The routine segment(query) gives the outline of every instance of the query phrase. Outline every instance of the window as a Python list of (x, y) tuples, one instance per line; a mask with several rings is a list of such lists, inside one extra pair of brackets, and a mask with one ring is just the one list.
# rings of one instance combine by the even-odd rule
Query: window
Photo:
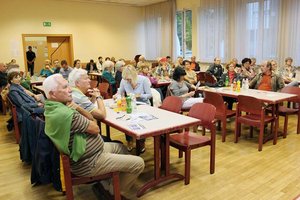
[(190, 58), (192, 55), (192, 11), (190, 10), (185, 10), (181, 11), (177, 11), (176, 15), (177, 17), (177, 34), (179, 46), (180, 51), (180, 55), (181, 55), (185, 58)]

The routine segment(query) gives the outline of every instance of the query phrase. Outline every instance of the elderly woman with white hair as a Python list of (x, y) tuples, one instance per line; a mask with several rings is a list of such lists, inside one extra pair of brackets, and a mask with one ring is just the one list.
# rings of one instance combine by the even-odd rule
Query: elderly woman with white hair
[(102, 77), (106, 79), (112, 87), (113, 93), (114, 94), (115, 94), (117, 89), (116, 86), (116, 81), (114, 77), (113, 76), (112, 71), (114, 67), (114, 63), (113, 62), (108, 60), (103, 63), (103, 70)]
[[(150, 87), (151, 86), (150, 82), (148, 78), (140, 75), (138, 75), (138, 73), (134, 67), (130, 65), (128, 65), (123, 68), (122, 77), (123, 78), (120, 84), (120, 86), (118, 90), (117, 95), (125, 96), (125, 92), (127, 95), (131, 94), (135, 95), (137, 101), (143, 102), (149, 104), (151, 104), (150, 103), (149, 99), (152, 98), (152, 95)], [(126, 135), (126, 139), (128, 143), (128, 150), (131, 151), (133, 146), (132, 137)], [(144, 140), (141, 140), (141, 147), (140, 151), (143, 153), (145, 151), (145, 147)]]
[(122, 70), (125, 64), (126, 63), (122, 60), (119, 60), (115, 65), (115, 72), (116, 70), (115, 77), (116, 84), (117, 88), (119, 86), (122, 79)]
[[(75, 69), (70, 73), (68, 78), (69, 84), (72, 90), (72, 97), (74, 102), (84, 109), (91, 113), (94, 118), (98, 120), (105, 118), (106, 114), (106, 112), (102, 97), (99, 90), (96, 88), (91, 89), (90, 80), (86, 70), (82, 69), (78, 68), (80, 69)], [(84, 94), (88, 94), (87, 93), (91, 96), (90, 98)]]

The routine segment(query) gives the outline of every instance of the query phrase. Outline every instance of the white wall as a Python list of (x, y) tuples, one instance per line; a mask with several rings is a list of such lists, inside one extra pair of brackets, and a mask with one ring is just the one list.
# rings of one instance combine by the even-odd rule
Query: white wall
[[(88, 3), (48, 0), (1, 0), (0, 22), (1, 26), (0, 31), (0, 62), (8, 62), (14, 57), (23, 69), (24, 65), (24, 60), (21, 34), (73, 34), (74, 58), (78, 58), (85, 62), (92, 58), (96, 60), (98, 56), (114, 56), (117, 58), (132, 59), (137, 54), (144, 54), (145, 50), (144, 39), (145, 41), (145, 34), (143, 18), (143, 11), (142, 7), (135, 7), (112, 5), (97, 3)], [(52, 22), (52, 27), (43, 27), (43, 21), (48, 21)]]

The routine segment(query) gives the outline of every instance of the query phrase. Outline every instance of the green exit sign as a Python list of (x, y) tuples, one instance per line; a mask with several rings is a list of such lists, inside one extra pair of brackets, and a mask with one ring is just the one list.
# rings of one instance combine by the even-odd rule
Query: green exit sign
[(51, 22), (43, 22), (43, 26), (46, 27), (51, 27)]

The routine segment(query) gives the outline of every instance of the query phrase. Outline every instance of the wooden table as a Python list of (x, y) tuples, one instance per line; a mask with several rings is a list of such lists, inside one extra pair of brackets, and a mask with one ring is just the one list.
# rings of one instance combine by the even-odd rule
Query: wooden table
[[(134, 122), (128, 120), (129, 116), (133, 117), (137, 114), (128, 115), (123, 112), (119, 113), (116, 112), (112, 109), (108, 108), (108, 105), (113, 103), (113, 100), (109, 99), (110, 100), (103, 100), (107, 108), (107, 115), (105, 119), (101, 120), (105, 124), (125, 133), (125, 134), (133, 137), (136, 139), (140, 139), (150, 137), (154, 137), (154, 179), (148, 182), (139, 189), (137, 193), (137, 197), (142, 196), (148, 189), (156, 187), (157, 185), (172, 179), (182, 180), (184, 176), (177, 174), (170, 174), (169, 139), (169, 133), (178, 130), (194, 126), (200, 123), (199, 119), (192, 118), (187, 116), (174, 113), (147, 105), (143, 105), (137, 106), (137, 113), (146, 113), (152, 115), (157, 119), (147, 120), (143, 120), (135, 122), (144, 128), (139, 130), (133, 130), (128, 126)], [(164, 170), (164, 175), (161, 175), (162, 169)]]
[(36, 79), (34, 78), (33, 77), (30, 81), (31, 86), (36, 85), (42, 85), (45, 79), (45, 77), (37, 77)]
[(171, 81), (159, 81), (155, 84), (152, 84), (153, 88), (157, 88), (170, 85)]
[[(279, 104), (292, 98), (296, 97), (296, 95), (292, 94), (283, 93), (277, 92), (266, 91), (251, 89), (241, 89), (240, 92), (234, 91), (229, 87), (215, 88), (210, 88), (205, 86), (203, 87), (199, 87), (198, 91), (199, 90), (202, 91), (206, 91), (215, 92), (220, 94), (223, 96), (227, 97), (231, 97), (237, 99), (238, 96), (241, 95), (252, 97), (254, 97), (263, 101), (264, 102), (272, 105), (272, 114), (276, 116), (276, 120), (277, 126), (274, 127), (278, 127), (279, 119)], [(272, 138), (269, 137), (264, 140), (264, 143)], [(275, 141), (273, 144), (277, 144), (277, 137)]]
[(264, 102), (271, 104), (277, 104), (290, 99), (297, 96), (297, 95), (284, 93), (276, 92), (266, 91), (251, 89), (244, 90), (242, 89), (238, 92), (231, 90), (232, 89), (228, 87), (216, 88), (211, 88), (207, 87), (203, 86), (205, 87), (199, 87), (198, 91), (199, 90), (206, 92), (204, 91), (216, 92), (222, 95), (223, 96), (229, 97), (236, 98), (240, 95), (249, 96), (254, 97), (263, 101)]
[[(92, 72), (88, 74), (90, 75), (92, 80), (100, 80), (102, 75), (102, 73), (95, 72)], [(95, 77), (96, 77), (96, 78), (95, 79)]]

